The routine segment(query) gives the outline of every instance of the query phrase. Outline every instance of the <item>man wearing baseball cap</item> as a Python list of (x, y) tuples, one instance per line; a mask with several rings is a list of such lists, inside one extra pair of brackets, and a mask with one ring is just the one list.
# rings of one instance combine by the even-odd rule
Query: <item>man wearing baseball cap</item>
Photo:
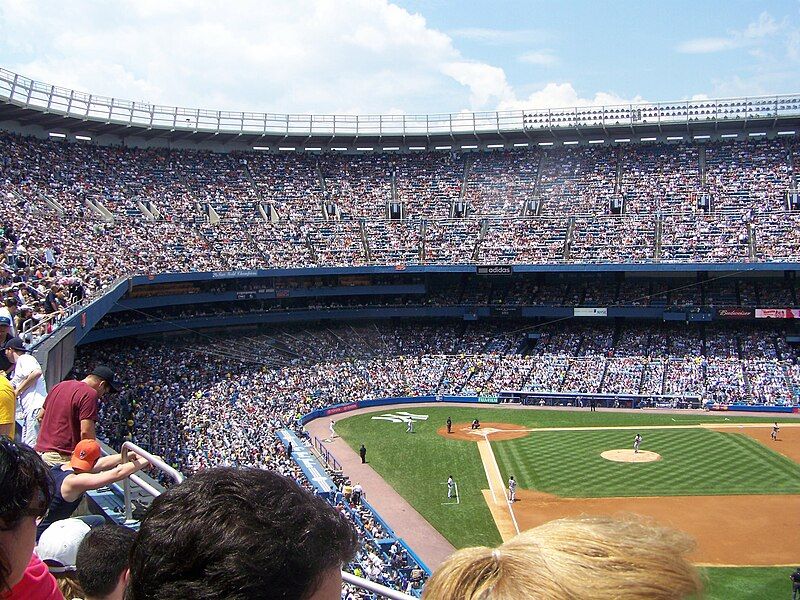
[[(103, 457), (99, 443), (94, 439), (80, 440), (71, 455), (69, 463), (52, 466), (49, 471), (53, 481), (52, 498), (45, 516), (37, 527), (37, 540), (52, 523), (70, 517), (87, 491), (98, 489), (124, 479), (148, 465), (147, 461), (130, 451), (128, 455), (130, 462), (122, 463), (121, 453)], [(104, 517), (97, 517), (101, 522)]]
[(47, 393), (41, 366), (35, 357), (28, 352), (22, 339), (17, 336), (7, 341), (2, 347), (6, 358), (13, 366), (13, 373), (11, 377), (11, 384), (14, 389), (22, 425), (21, 438), (22, 442), (32, 447), (36, 444), (40, 427), (39, 415)]
[(117, 392), (120, 388), (113, 371), (106, 366), (99, 365), (81, 381), (67, 380), (55, 385), (46, 396), (41, 415), (41, 427), (35, 448), (40, 454), (45, 462), (51, 465), (62, 464), (70, 460), (72, 452), (81, 439), (95, 439), (95, 423), (97, 419), (99, 398), (110, 392)]

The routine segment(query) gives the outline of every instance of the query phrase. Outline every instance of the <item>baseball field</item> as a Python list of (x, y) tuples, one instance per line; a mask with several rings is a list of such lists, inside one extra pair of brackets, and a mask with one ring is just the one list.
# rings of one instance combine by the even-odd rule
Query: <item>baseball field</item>
[[(777, 418), (781, 428), (776, 442), (769, 438), (774, 418), (729, 416), (719, 414), (542, 410), (456, 406), (391, 406), (338, 420), (335, 431), (356, 451), (363, 442), (369, 449), (369, 465), (456, 547), (497, 544), (521, 531), (559, 517), (581, 514), (638, 513), (691, 534), (698, 542), (692, 559), (704, 568), (707, 579), (707, 598), (770, 598), (785, 595), (791, 566), (800, 560), (800, 420)], [(507, 502), (506, 482), (512, 474), (518, 483), (516, 503)], [(448, 498), (447, 477), (456, 480), (458, 495)], [(643, 439), (639, 454), (631, 449), (637, 432)], [(414, 420), (413, 433), (407, 432), (407, 419)], [(449, 416), (453, 424), (450, 434), (444, 425)], [(477, 418), (481, 429), (472, 429), (470, 423)]]

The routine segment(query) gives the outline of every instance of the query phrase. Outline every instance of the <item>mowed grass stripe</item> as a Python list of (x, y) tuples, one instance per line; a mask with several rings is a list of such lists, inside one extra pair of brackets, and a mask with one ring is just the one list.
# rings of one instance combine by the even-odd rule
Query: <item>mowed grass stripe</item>
[[(518, 480), (522, 487), (568, 497), (718, 495), (800, 493), (800, 466), (742, 435), (722, 433), (703, 429), (647, 430), (642, 448), (660, 453), (663, 459), (652, 463), (616, 463), (603, 459), (599, 454), (605, 450), (631, 447), (632, 432), (607, 430), (594, 431), (536, 432), (525, 438), (493, 443), (504, 478), (511, 473), (520, 473)], [(530, 476), (530, 470), (535, 470), (537, 477)]]

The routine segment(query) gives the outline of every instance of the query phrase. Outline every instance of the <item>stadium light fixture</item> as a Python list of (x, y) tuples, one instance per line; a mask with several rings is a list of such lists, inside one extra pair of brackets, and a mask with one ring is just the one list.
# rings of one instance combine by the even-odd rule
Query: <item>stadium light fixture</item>
[(476, 145), (461, 145), (461, 149), (476, 149), (479, 147)]
[(530, 145), (526, 142), (522, 142), (524, 143), (514, 143), (514, 147), (527, 147)]
[(357, 147), (356, 149), (359, 151), (373, 151), (374, 149), (374, 147)]
[(578, 145), (580, 142), (576, 140), (571, 140), (569, 141), (565, 141), (564, 140), (563, 145)]
[(589, 140), (588, 144), (600, 144), (604, 143), (604, 140), (600, 139), (601, 140)]
[(452, 148), (452, 146), (448, 145), (444, 145), (440, 146), (435, 146), (435, 149), (438, 150), (451, 150)]
[(655, 137), (645, 137), (641, 138), (642, 143), (643, 142), (650, 142), (657, 141), (657, 138)]
[(626, 143), (631, 141), (630, 138), (620, 138), (613, 141), (616, 143)]
[(282, 151), (294, 151), (297, 149), (294, 147), (279, 147), (279, 150)]
[(795, 135), (796, 132), (792, 130), (787, 130), (785, 131), (779, 131), (778, 130), (777, 135), (785, 136), (783, 135)]
[(308, 151), (320, 151), (323, 149), (320, 147), (306, 147), (305, 150)]
[(502, 144), (487, 144), (487, 148), (492, 149), (497, 149), (504, 148), (504, 145)]
[(752, 132), (747, 134), (750, 137), (757, 137), (766, 136), (766, 132)]
[(398, 151), (401, 149), (398, 147), (383, 147), (382, 150), (385, 151)]
[(331, 150), (334, 151), (347, 151), (347, 148), (345, 147), (332, 147)]
[(720, 137), (724, 139), (738, 138), (738, 134), (722, 134)]
[(410, 145), (409, 150), (426, 150), (426, 147), (424, 146), (411, 146)]
[(90, 141), (93, 139), (89, 136), (79, 135), (77, 135), (74, 137), (78, 140), (83, 141)]
[(54, 132), (49, 132), (49, 136), (51, 137), (58, 138), (66, 138), (66, 134), (62, 133)]
[(553, 146), (554, 143), (552, 142), (540, 142), (539, 141), (538, 146)]
[(267, 146), (253, 146), (252, 148), (253, 150), (262, 151), (268, 151), (270, 148)]
[(683, 136), (667, 136), (666, 140), (669, 141), (681, 141), (684, 139)]
[(693, 136), (693, 139), (698, 140), (706, 140), (711, 138), (711, 136), (709, 135), (697, 135)]

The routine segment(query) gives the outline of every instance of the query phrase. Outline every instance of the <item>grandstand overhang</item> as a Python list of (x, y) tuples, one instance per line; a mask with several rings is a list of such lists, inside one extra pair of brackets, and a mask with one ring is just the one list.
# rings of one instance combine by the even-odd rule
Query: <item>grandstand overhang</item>
[(565, 143), (588, 144), (593, 141), (604, 144), (698, 142), (735, 137), (794, 135), (800, 126), (800, 95), (633, 104), (627, 105), (486, 112), (467, 112), (418, 115), (315, 115), (239, 112), (162, 106), (94, 95), (36, 81), (0, 68), (0, 123), (4, 129), (44, 136), (52, 132), (64, 134), (69, 139), (111, 144), (122, 143), (137, 146), (205, 147), (219, 151), (261, 148), (271, 152), (289, 146), (298, 151), (326, 151), (338, 148), (348, 152), (376, 152), (425, 150), (456, 151), (560, 146)]

